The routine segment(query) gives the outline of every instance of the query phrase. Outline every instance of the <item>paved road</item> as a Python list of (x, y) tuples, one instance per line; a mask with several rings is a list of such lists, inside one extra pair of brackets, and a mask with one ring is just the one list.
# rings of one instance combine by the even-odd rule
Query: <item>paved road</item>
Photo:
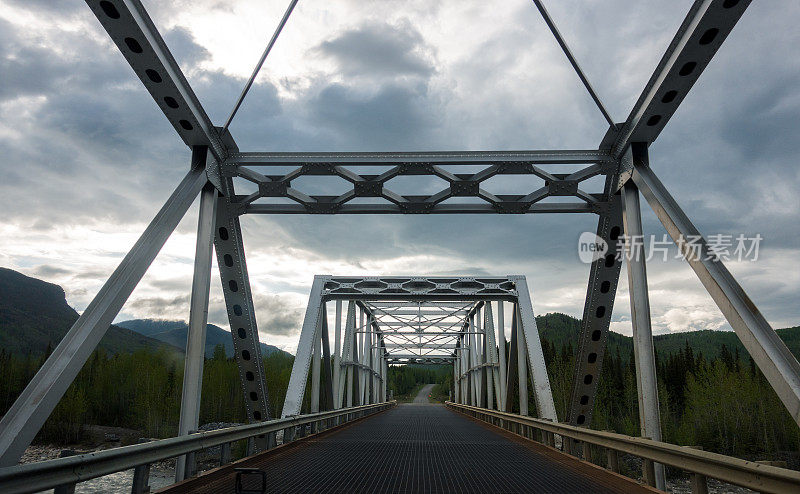
[(404, 404), (348, 426), (292, 443), (174, 487), (169, 493), (222, 494), (234, 492), (234, 466), (263, 469), (266, 473), (267, 493), (388, 493), (401, 494), (424, 493), (458, 493), (462, 494), (519, 493), (558, 494), (562, 493), (631, 494), (653, 492), (632, 482), (540, 445), (476, 421), (439, 405)]
[(434, 384), (428, 384), (423, 386), (415, 398), (414, 397), (413, 403), (417, 404), (424, 403), (429, 403), (428, 395), (431, 393), (434, 386)]

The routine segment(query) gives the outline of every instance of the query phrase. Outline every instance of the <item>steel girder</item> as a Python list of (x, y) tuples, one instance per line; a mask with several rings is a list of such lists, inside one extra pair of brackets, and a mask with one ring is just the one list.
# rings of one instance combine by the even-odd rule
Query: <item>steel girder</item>
[[(635, 370), (641, 435), (656, 441), (661, 441), (661, 431), (655, 354), (651, 322), (647, 279), (645, 262), (646, 256), (644, 241), (629, 243), (626, 247), (626, 261), (630, 301)], [(624, 185), (621, 193), (623, 200), (623, 217), (625, 236), (629, 239), (643, 238), (638, 188), (630, 181)], [(663, 464), (654, 464), (652, 468), (657, 490), (665, 490), (665, 477)]]
[(214, 242), (220, 276), (241, 384), (244, 393), (247, 412), (249, 421), (261, 421), (270, 418), (269, 400), (265, 377), (252, 295), (247, 268), (241, 229), (238, 217), (231, 213), (231, 204), (228, 197), (220, 196), (218, 200), (216, 229)]
[(534, 387), (534, 394), (539, 418), (543, 418), (551, 420), (558, 421), (548, 375), (538, 331), (526, 280), (523, 276), (513, 277), (518, 288), (519, 296), (518, 302), (519, 322), (523, 331), (526, 346), (523, 350), (528, 359), (528, 366), (531, 376), (531, 380)]
[(143, 6), (139, 0), (85, 0), (88, 5), (174, 128), (187, 146), (207, 145), (215, 160), (222, 162), (226, 157), (228, 152), (219, 135), (184, 76), (181, 70)]
[(410, 300), (435, 300), (440, 301), (501, 299), (514, 300), (518, 295), (513, 281), (508, 277), (443, 277), (393, 276), (379, 277), (375, 276), (359, 277), (337, 277), (329, 276), (322, 293), (324, 299), (355, 299), (368, 301), (405, 299)]
[(667, 231), (676, 243), (694, 271), (782, 402), (796, 422), (800, 426), (800, 364), (721, 261), (714, 254), (704, 238), (680, 208), (649, 166), (644, 153), (642, 161), (636, 161), (632, 179)]
[(618, 134), (613, 145), (612, 154), (620, 160), (633, 142), (651, 143), (655, 140), (739, 20), (752, 0), (695, 0), (686, 17), (633, 108), (627, 120)]
[[(601, 195), (581, 191), (580, 184), (595, 176), (612, 174), (617, 168), (617, 161), (606, 160), (592, 163), (574, 173), (553, 173), (546, 171), (532, 161), (515, 161), (481, 165), (481, 169), (473, 173), (458, 173), (464, 166), (444, 163), (403, 162), (380, 174), (365, 174), (355, 172), (352, 167), (334, 163), (307, 163), (279, 175), (266, 175), (244, 166), (223, 167), (224, 175), (239, 177), (257, 185), (258, 190), (249, 195), (235, 196), (240, 213), (277, 214), (307, 213), (318, 214), (389, 214), (474, 213), (597, 212), (605, 210)], [(534, 175), (542, 180), (541, 185), (526, 194), (494, 194), (485, 189), (486, 181), (498, 175)], [(436, 194), (422, 195), (402, 195), (392, 191), (390, 181), (399, 176), (429, 177), (434, 182), (446, 181), (448, 185)], [(347, 182), (353, 189), (339, 195), (316, 195), (306, 194), (292, 186), (292, 182), (306, 176), (331, 176), (331, 184)], [(548, 197), (575, 197), (580, 202), (539, 203)], [(458, 202), (461, 197), (478, 199), (477, 203), (468, 201)], [(593, 158), (603, 153), (595, 150)], [(362, 201), (366, 198), (372, 198), (366, 204)], [(286, 198), (294, 203), (284, 204)], [(276, 204), (275, 198), (284, 199)], [(266, 202), (255, 203), (263, 198)]]
[(571, 399), (568, 420), (573, 425), (589, 425), (593, 414), (596, 392), (601, 372), (603, 360), (621, 266), (621, 262), (617, 258), (618, 240), (623, 232), (621, 195), (612, 196), (612, 208), (609, 213), (600, 216), (596, 236), (604, 242), (608, 250), (591, 264), (586, 300), (584, 307), (575, 365), (573, 391)]
[(205, 149), (200, 147), (193, 154), (193, 166), (126, 256), (54, 350), (11, 407), (0, 420), (0, 466), (13, 466), (36, 435), (82, 367), (152, 262), (207, 181), (204, 169)]
[(282, 418), (300, 414), (307, 381), (309, 368), (311, 364), (314, 342), (323, 312), (323, 307), (322, 291), (327, 277), (321, 276), (315, 276), (312, 286), (309, 301), (304, 319), (299, 342), (288, 386), (282, 413)]
[[(188, 435), (190, 431), (198, 429), (201, 403), (202, 379), (205, 360), (205, 348), (210, 290), (213, 248), (215, 231), (217, 200), (217, 190), (208, 182), (201, 192), (196, 244), (194, 270), (190, 302), (190, 313), (187, 334), (181, 404), (178, 431), (178, 435)], [(177, 458), (175, 472), (176, 483), (187, 478), (187, 472), (193, 472), (195, 468), (191, 461), (187, 464), (187, 460), (193, 459), (194, 455), (185, 455)]]
[[(530, 368), (539, 416), (555, 419), (555, 410), (527, 284), (523, 276), (487, 277), (337, 277), (321, 275), (315, 277), (284, 409), (284, 416), (299, 413), (312, 356), (311, 344), (317, 345), (313, 331), (326, 326), (324, 311), (318, 308), (327, 300), (349, 300), (341, 358), (334, 357), (340, 367), (337, 385), (340, 403), (355, 396), (359, 403), (384, 397), (386, 366), (390, 364), (425, 363), (453, 363), (459, 398), (477, 403), (500, 401), (507, 395), (505, 383), (501, 382), (506, 372), (497, 368), (507, 359), (498, 356), (492, 302), (512, 301), (516, 306), (513, 328), (521, 333), (513, 338), (523, 343), (521, 347), (514, 347), (518, 355), (513, 361), (515, 369), (521, 361), (523, 374)], [(312, 391), (317, 392), (320, 373), (315, 370)], [(362, 322), (356, 325), (356, 310), (361, 312)], [(502, 308), (498, 308), (500, 327), (502, 332)], [(501, 401), (498, 409), (508, 408)]]

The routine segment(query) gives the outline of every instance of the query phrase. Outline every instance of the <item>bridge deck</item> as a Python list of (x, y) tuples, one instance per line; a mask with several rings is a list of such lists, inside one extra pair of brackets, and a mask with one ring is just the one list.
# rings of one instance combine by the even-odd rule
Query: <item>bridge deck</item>
[(538, 444), (476, 421), (438, 405), (406, 404), (356, 423), (255, 456), (168, 488), (164, 492), (234, 492), (234, 467), (259, 468), (267, 472), (268, 493), (325, 492), (392, 492), (396, 493), (437, 492), (477, 493), (498, 492), (527, 492), (550, 493), (577, 492), (607, 493), (654, 492), (648, 488)]

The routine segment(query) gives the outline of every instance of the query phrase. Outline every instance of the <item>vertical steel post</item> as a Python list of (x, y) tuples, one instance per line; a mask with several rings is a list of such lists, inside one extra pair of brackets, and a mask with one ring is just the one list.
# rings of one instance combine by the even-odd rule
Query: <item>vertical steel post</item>
[(504, 301), (500, 300), (497, 304), (497, 310), (498, 324), (497, 333), (498, 337), (499, 369), (500, 392), (498, 398), (498, 409), (501, 411), (507, 411), (506, 407), (507, 399), (507, 361), (506, 363), (507, 348), (504, 325)]
[(474, 315), (469, 318), (468, 334), (470, 345), (469, 350), (470, 358), (469, 367), (470, 385), (471, 389), (472, 405), (478, 407), (480, 402), (476, 368), (479, 361), (477, 351), (474, 319)]
[(484, 302), (484, 307), (478, 318), (478, 322), (480, 326), (484, 344), (483, 347), (483, 363), (485, 364), (486, 408), (490, 409), (494, 409), (494, 400), (495, 382), (494, 375), (495, 371), (494, 366), (495, 362), (494, 355), (496, 350), (494, 344), (493, 329), (486, 317), (492, 312), (489, 306), (490, 302)]
[[(487, 393), (490, 393), (487, 401), (487, 405), (490, 409), (494, 408), (494, 404), (495, 398), (497, 403), (497, 409), (501, 410), (502, 395), (498, 352), (495, 339), (494, 317), (491, 302), (487, 301), (484, 306), (484, 331), (485, 339), (488, 351), (487, 360), (490, 365), (487, 370), (488, 374), (487, 381)], [(490, 392), (488, 388), (492, 388)]]
[(485, 402), (487, 408), (490, 408), (488, 404), (488, 389), (485, 390), (484, 386), (490, 384), (486, 378), (488, 369), (485, 365), (487, 361), (486, 339), (483, 330), (483, 326), (481, 318), (481, 309), (477, 309), (474, 316), (475, 323), (476, 341), (476, 345), (478, 352), (478, 365), (481, 366), (477, 371), (477, 375), (479, 386), (479, 406), (483, 407)]
[(460, 403), (459, 382), (459, 372), (460, 358), (458, 357), (459, 351), (459, 345), (457, 341), (455, 351), (456, 358), (453, 361), (453, 396), (452, 400), (457, 403)]
[(465, 332), (461, 337), (462, 342), (461, 375), (462, 397), (462, 404), (470, 404), (471, 402), (470, 396), (469, 375), (468, 371), (469, 365), (469, 361), (468, 334), (466, 334), (466, 329), (469, 326), (464, 326)]
[(506, 411), (513, 412), (513, 390), (518, 387), (518, 348), (519, 344), (518, 337), (516, 310), (516, 306), (512, 303), (511, 332), (511, 336), (508, 355), (506, 394)]
[(525, 333), (519, 316), (520, 312), (518, 303), (516, 303), (514, 309), (514, 318), (516, 319), (517, 341), (518, 387), (519, 385), (520, 408), (520, 415), (529, 415), (528, 402), (527, 371), (526, 346)]
[[(343, 401), (347, 407), (351, 407), (353, 403), (353, 367), (352, 363), (353, 357), (353, 342), (355, 333), (356, 307), (354, 301), (349, 301), (345, 325), (345, 332), (342, 349), (344, 367), (339, 383), (339, 407), (342, 407)], [(346, 401), (344, 401), (344, 395), (346, 390)]]
[[(200, 195), (200, 199), (193, 279), (190, 302), (190, 312), (185, 357), (185, 365), (179, 423), (178, 435), (187, 435), (190, 430), (197, 430), (199, 423), (203, 370), (205, 358), (205, 348), (214, 236), (217, 200), (217, 189), (207, 183)], [(186, 455), (177, 457), (176, 468), (176, 482), (186, 479)]]
[[(638, 188), (629, 180), (622, 189), (623, 203), (623, 221), (628, 248), (626, 254), (628, 279), (632, 320), (634, 351), (641, 435), (661, 442), (661, 433), (655, 358), (651, 322), (645, 261), (645, 248), (641, 220)], [(663, 464), (654, 464), (655, 488), (665, 490), (665, 477)]]
[(321, 338), (322, 378), (325, 384), (321, 389), (322, 394), (320, 399), (325, 398), (321, 403), (325, 410), (332, 410), (334, 406), (333, 399), (333, 388), (334, 388), (332, 376), (330, 348), (328, 323), (327, 316), (327, 311), (323, 310), (322, 324), (320, 329), (321, 333)]
[(319, 403), (320, 401), (320, 391), (321, 349), (322, 320), (325, 316), (325, 307), (323, 303), (315, 333), (313, 343), (313, 354), (311, 374), (311, 385), (310, 408), (310, 413), (316, 413), (320, 411)]
[(0, 420), (0, 467), (15, 465), (62, 397), (160, 250), (207, 181), (205, 166), (206, 148), (197, 146), (192, 151), (192, 169), (185, 177), (114, 272), (60, 342), (11, 407)]
[(361, 405), (361, 388), (360, 384), (361, 374), (361, 368), (356, 364), (360, 363), (359, 345), (360, 331), (363, 331), (364, 313), (363, 308), (359, 308), (359, 325), (357, 330), (353, 335), (353, 347), (352, 360), (353, 364), (351, 366), (353, 370), (353, 405)]
[(282, 417), (286, 417), (300, 414), (308, 377), (309, 368), (311, 364), (314, 343), (321, 317), (321, 313), (324, 307), (322, 300), (322, 290), (329, 276), (318, 276), (314, 278), (304, 319), (299, 342), (288, 385), (282, 413)]
[(360, 382), (359, 380), (360, 399), (359, 404), (364, 405), (368, 403), (369, 389), (368, 379), (366, 367), (368, 363), (368, 338), (367, 336), (371, 326), (371, 315), (366, 313), (365, 317), (366, 323), (362, 328), (360, 335), (360, 347), (361, 353), (360, 368)]
[(540, 338), (532, 306), (532, 302), (525, 277), (514, 277), (518, 292), (518, 311), (519, 319), (518, 326), (523, 330), (525, 344), (524, 348), (528, 358), (528, 362), (533, 388), (533, 393), (536, 403), (538, 417), (554, 421), (558, 421)]
[(341, 388), (340, 384), (341, 364), (340, 342), (341, 336), (342, 300), (335, 300), (335, 315), (334, 338), (333, 372), (333, 396), (334, 408), (337, 409), (341, 408)]

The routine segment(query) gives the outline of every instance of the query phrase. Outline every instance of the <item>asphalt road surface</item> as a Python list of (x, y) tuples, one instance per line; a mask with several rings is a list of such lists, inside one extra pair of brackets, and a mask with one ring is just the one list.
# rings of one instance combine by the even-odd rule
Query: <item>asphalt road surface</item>
[(413, 403), (417, 404), (422, 403), (429, 403), (428, 395), (431, 393), (434, 386), (434, 384), (428, 384), (423, 386), (415, 398), (414, 397)]

